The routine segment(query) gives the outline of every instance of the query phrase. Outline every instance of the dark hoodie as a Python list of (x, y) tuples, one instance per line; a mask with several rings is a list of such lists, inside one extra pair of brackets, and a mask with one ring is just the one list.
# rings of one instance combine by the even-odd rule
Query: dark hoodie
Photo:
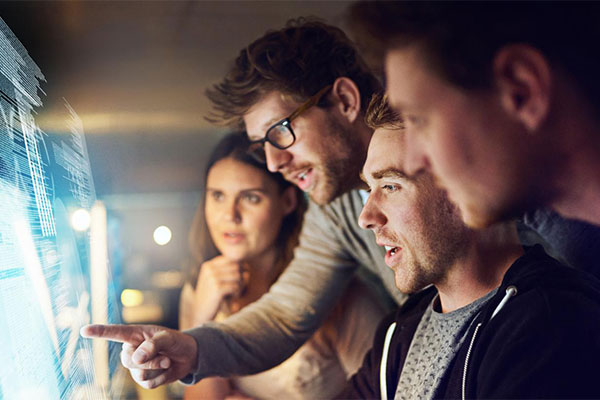
[[(476, 317), (462, 346), (446, 373), (436, 392), (435, 398), (600, 398), (600, 282), (587, 273), (568, 268), (545, 254), (541, 246), (535, 246), (514, 262), (505, 275), (497, 294), (487, 303)], [(379, 369), (384, 368), (387, 399), (393, 399), (402, 369), (413, 335), (426, 308), (438, 292), (433, 286), (412, 296), (396, 313), (385, 318), (379, 326), (373, 347), (366, 356), (362, 367), (351, 379), (339, 398), (382, 398), (380, 387), (383, 380)], [(387, 346), (387, 358), (381, 358)]]

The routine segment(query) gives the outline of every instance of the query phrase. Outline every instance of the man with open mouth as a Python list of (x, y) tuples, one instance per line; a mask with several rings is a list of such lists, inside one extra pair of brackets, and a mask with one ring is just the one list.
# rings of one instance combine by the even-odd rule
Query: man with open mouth
[(568, 268), (545, 254), (540, 245), (523, 249), (519, 242), (514, 221), (496, 224), (481, 230), (472, 230), (463, 223), (459, 209), (449, 201), (446, 192), (435, 185), (431, 172), (408, 175), (404, 168), (406, 153), (406, 137), (404, 129), (398, 129), (400, 118), (387, 107), (382, 95), (371, 103), (366, 116), (375, 129), (361, 176), (370, 188), (370, 196), (358, 220), (361, 226), (374, 232), (378, 243), (387, 249), (385, 262), (395, 273), (397, 287), (403, 292), (416, 293), (396, 312), (381, 323), (373, 346), (360, 369), (339, 398), (425, 399), (448, 398), (598, 398), (600, 391), (597, 381), (597, 360), (600, 355), (600, 342), (597, 337), (600, 326), (600, 282), (587, 274)]

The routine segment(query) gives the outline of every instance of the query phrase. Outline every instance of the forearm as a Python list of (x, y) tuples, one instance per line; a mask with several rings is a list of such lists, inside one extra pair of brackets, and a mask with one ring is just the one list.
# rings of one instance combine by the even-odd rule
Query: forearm
[(211, 323), (186, 331), (196, 339), (199, 349), (198, 368), (195, 373), (195, 381), (207, 376), (215, 376), (246, 375), (260, 372), (276, 365), (286, 359), (314, 333), (337, 300), (353, 270), (349, 267), (338, 270), (328, 269), (327, 273), (317, 272), (311, 273), (311, 267), (303, 271), (301, 280), (296, 283), (297, 276), (290, 270), (286, 271), (279, 282), (272, 287), (270, 292), (258, 301), (246, 307), (230, 317), (223, 324)]
[(372, 348), (376, 329), (389, 310), (385, 309), (368, 287), (355, 278), (346, 290), (341, 301), (337, 305), (331, 320), (335, 327), (335, 335), (332, 341), (340, 364), (349, 378), (361, 367), (368, 350)]
[(213, 320), (215, 316), (215, 312), (211, 309), (207, 309), (202, 301), (198, 301), (195, 290), (187, 282), (182, 290), (180, 298), (179, 313), (179, 330), (187, 330), (201, 325), (202, 324)]
[(185, 383), (190, 383), (208, 376), (228, 376), (236, 374), (245, 375), (260, 372), (276, 365), (288, 357), (311, 336), (334, 306), (356, 268), (355, 260), (345, 256), (342, 250), (336, 248), (336, 239), (332, 234), (330, 229), (324, 228), (312, 219), (305, 222), (304, 230), (293, 260), (267, 294), (258, 301), (248, 306), (230, 317), (222, 324), (209, 323), (186, 332), (195, 338), (199, 346), (198, 366), (192, 380), (189, 376)]
[(207, 378), (192, 386), (186, 388), (184, 394), (184, 400), (209, 399), (215, 400), (220, 399), (218, 400), (224, 399), (232, 393), (231, 386), (228, 379), (215, 377), (216, 378)]

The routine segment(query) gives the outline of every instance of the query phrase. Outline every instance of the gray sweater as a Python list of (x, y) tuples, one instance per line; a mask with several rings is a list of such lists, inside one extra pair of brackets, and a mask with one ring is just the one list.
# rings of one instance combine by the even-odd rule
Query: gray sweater
[(395, 288), (393, 271), (384, 264), (385, 250), (376, 244), (373, 232), (360, 229), (357, 222), (363, 205), (359, 192), (355, 190), (341, 196), (326, 206), (319, 206), (310, 202), (294, 258), (278, 280), (262, 298), (234, 314), (222, 323), (211, 322), (185, 332), (194, 337), (198, 344), (198, 366), (194, 373), (183, 379), (183, 383), (194, 383), (207, 376), (224, 376), (253, 374), (275, 366), (289, 357), (313, 334), (337, 302), (350, 278), (362, 267), (371, 271), (370, 278), (379, 277), (383, 285), (399, 305), (406, 297)]

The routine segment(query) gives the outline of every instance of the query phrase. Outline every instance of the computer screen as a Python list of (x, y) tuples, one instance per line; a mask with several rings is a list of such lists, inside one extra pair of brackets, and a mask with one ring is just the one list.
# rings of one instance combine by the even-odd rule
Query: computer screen
[(36, 116), (43, 105), (43, 73), (4, 21), (0, 19), (0, 340), (0, 399), (91, 399), (116, 397), (115, 375), (119, 367), (119, 347), (108, 343), (83, 340), (79, 334), (80, 327), (89, 323), (119, 323), (120, 319), (107, 252), (105, 209), (96, 200), (91, 170), (81, 121), (68, 102), (64, 101), (63, 127), (44, 132), (36, 123)]

